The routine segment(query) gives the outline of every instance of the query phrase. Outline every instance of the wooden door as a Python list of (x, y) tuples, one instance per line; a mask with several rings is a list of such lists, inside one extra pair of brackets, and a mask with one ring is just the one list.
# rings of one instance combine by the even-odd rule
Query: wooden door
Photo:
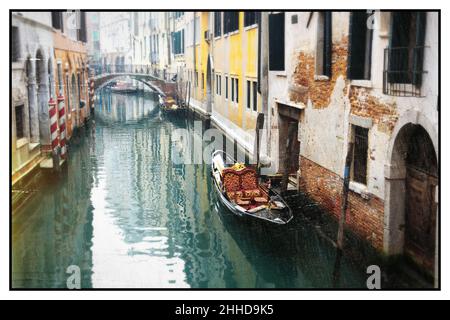
[(437, 183), (437, 177), (413, 167), (407, 167), (406, 185), (405, 224), (405, 252), (407, 256), (411, 258), (418, 264), (422, 266), (426, 269), (432, 271), (434, 267), (435, 246), (436, 238), (436, 208), (435, 195)]

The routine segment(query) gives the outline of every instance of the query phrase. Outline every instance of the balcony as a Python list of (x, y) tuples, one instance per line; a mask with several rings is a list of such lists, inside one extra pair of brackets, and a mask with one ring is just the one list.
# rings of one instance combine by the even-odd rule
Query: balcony
[(423, 75), (428, 72), (423, 70), (423, 62), (426, 47), (421, 46), (419, 47), (397, 47), (384, 49), (383, 89), (383, 93), (387, 95), (406, 97), (423, 97), (421, 88), (422, 86)]

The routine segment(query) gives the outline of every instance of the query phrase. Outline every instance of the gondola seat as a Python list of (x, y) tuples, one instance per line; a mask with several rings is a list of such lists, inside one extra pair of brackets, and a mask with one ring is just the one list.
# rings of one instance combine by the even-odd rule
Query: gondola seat
[[(259, 188), (256, 171), (252, 168), (247, 168), (240, 170), (236, 170), (229, 168), (225, 168), (222, 173), (223, 177), (223, 183), (225, 190), (227, 196), (229, 200), (238, 204), (242, 206), (248, 206), (252, 204), (252, 202), (261, 203), (267, 203), (268, 199), (264, 192)], [(260, 201), (254, 201), (256, 197)]]

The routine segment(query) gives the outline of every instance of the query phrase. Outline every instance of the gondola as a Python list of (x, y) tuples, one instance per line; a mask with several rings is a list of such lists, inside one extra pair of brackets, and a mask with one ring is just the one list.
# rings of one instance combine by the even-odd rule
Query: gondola
[(184, 110), (184, 108), (176, 103), (175, 99), (172, 97), (164, 97), (160, 95), (159, 96), (159, 103), (161, 110), (165, 113), (177, 113), (182, 110)]
[(222, 205), (237, 216), (262, 220), (280, 225), (287, 224), (293, 217), (292, 211), (280, 194), (279, 194), (266, 185), (260, 183), (255, 169), (239, 163), (223, 151), (219, 150), (212, 153), (211, 170), (211, 175), (215, 190)]

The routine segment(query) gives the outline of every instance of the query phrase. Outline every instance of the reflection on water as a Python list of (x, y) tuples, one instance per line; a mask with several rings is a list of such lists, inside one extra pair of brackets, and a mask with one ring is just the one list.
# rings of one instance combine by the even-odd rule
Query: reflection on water
[[(192, 128), (192, 120), (187, 117), (162, 117), (153, 98), (134, 95), (120, 95), (103, 92), (97, 96), (96, 121), (88, 125), (79, 138), (72, 141), (67, 171), (62, 179), (44, 181), (33, 201), (13, 217), (13, 287), (66, 287), (66, 268), (72, 264), (81, 267), (82, 288), (132, 287), (257, 288), (308, 287), (333, 287), (333, 275), (336, 254), (335, 249), (297, 215), (291, 224), (277, 228), (259, 223), (243, 221), (223, 210), (215, 201), (207, 165), (172, 164), (170, 149), (173, 131), (178, 128)], [(339, 287), (365, 287), (365, 267), (344, 256), (340, 265)]]

